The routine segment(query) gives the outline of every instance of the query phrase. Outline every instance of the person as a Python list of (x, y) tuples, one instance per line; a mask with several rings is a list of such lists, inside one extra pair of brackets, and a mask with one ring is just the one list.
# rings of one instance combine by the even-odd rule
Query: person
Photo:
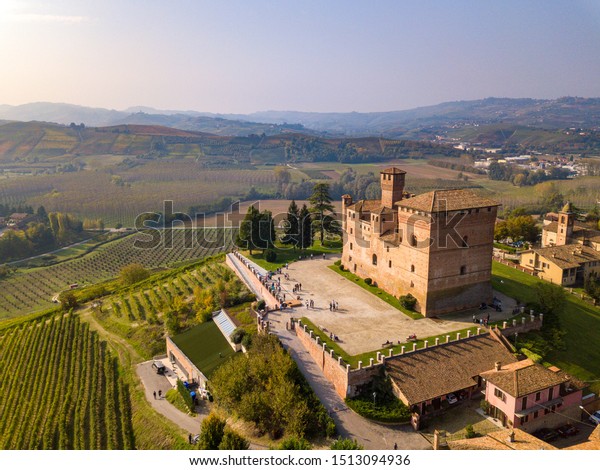
[(309, 302), (307, 299), (306, 303), (306, 307), (308, 310), (309, 306)]
[(191, 432), (188, 436), (189, 445), (190, 444), (192, 444), (192, 437)]
[(323, 259), (325, 259), (325, 253), (323, 253), (322, 256)]
[(476, 323), (476, 316), (474, 313), (472, 317), (473, 323)]
[(394, 450), (398, 450), (398, 446), (397, 443), (394, 443)]
[(158, 395), (160, 399), (162, 395), (162, 391), (160, 390), (159, 389), (158, 394)]
[(153, 394), (155, 400), (156, 398), (156, 391), (153, 391)]

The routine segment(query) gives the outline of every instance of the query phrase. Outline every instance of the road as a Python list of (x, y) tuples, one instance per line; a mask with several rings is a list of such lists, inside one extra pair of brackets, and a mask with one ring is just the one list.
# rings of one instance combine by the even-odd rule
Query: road
[(395, 426), (378, 424), (363, 418), (347, 407), (343, 400), (334, 390), (332, 384), (328, 381), (294, 333), (285, 329), (285, 313), (268, 313), (272, 326), (271, 331), (277, 334), (281, 341), (296, 363), (318, 397), (335, 421), (339, 434), (347, 438), (355, 439), (367, 449), (374, 450), (393, 449), (396, 442), (399, 449), (431, 449), (431, 445), (421, 434), (414, 431), (409, 425)]

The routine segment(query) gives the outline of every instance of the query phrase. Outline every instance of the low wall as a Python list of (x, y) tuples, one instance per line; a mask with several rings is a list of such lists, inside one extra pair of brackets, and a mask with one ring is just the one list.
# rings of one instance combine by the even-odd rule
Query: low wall
[(204, 375), (187, 357), (172, 340), (169, 336), (166, 339), (167, 357), (170, 362), (175, 362), (178, 366), (186, 375), (189, 381), (198, 383), (202, 387), (206, 389), (207, 379)]
[(270, 310), (275, 310), (279, 304), (277, 300), (261, 283), (254, 273), (238, 259), (234, 260), (230, 258), (235, 255), (230, 253), (226, 257), (226, 263), (236, 274), (242, 282), (247, 285), (249, 289), (257, 295), (257, 297), (263, 299)]
[(505, 337), (508, 336), (513, 335), (516, 333), (524, 333), (532, 331), (538, 331), (542, 328), (543, 322), (543, 314), (539, 314), (538, 316), (534, 316), (524, 317), (520, 320), (509, 320), (503, 323), (502, 327), (500, 328), (501, 332)]

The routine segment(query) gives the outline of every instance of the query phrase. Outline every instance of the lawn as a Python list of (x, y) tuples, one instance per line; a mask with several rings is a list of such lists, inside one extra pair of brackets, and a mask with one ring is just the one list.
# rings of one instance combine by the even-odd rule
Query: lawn
[[(579, 378), (591, 382), (591, 388), (595, 391), (600, 391), (600, 349), (598, 345), (600, 341), (600, 309), (581, 300), (572, 295), (568, 295), (567, 302), (563, 311), (559, 313), (562, 328), (566, 333), (565, 340), (566, 346), (565, 350), (555, 350), (544, 359)], [(546, 282), (507, 266), (493, 262), (493, 288), (524, 302), (536, 302), (535, 294), (532, 287), (539, 282)]]
[(368, 284), (361, 278), (349, 271), (341, 271), (340, 266), (334, 265), (328, 267), (329, 268), (359, 286), (370, 292), (409, 317), (413, 319), (419, 319), (424, 317), (417, 312), (411, 311), (402, 306), (399, 300), (392, 295), (373, 285)]
[(276, 247), (275, 250), (277, 256), (276, 261), (272, 262), (265, 261), (262, 251), (254, 251), (251, 256), (248, 251), (241, 251), (242, 254), (266, 270), (273, 271), (283, 266), (287, 263), (291, 263), (302, 258), (304, 259), (311, 256), (321, 256), (324, 254), (336, 254), (341, 252), (342, 242), (338, 240), (332, 241), (326, 241), (323, 247), (317, 239), (311, 248), (302, 251), (298, 250), (294, 250), (290, 247)]
[(195, 326), (184, 332), (172, 338), (174, 342), (181, 350), (198, 368), (206, 377), (210, 378), (212, 372), (230, 356), (235, 353), (216, 325), (213, 321), (209, 321), (202, 324)]

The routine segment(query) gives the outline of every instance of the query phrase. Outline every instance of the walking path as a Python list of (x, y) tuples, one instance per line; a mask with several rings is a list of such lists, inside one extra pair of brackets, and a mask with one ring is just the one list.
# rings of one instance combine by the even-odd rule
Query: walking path
[(271, 322), (271, 331), (277, 334), (284, 346), (288, 351), (320, 400), (335, 421), (339, 435), (355, 439), (367, 449), (373, 450), (393, 449), (396, 442), (399, 449), (430, 449), (431, 445), (421, 434), (416, 432), (408, 425), (397, 426), (380, 424), (367, 420), (348, 408), (343, 400), (335, 391), (331, 383), (326, 379), (321, 371), (294, 333), (285, 329), (287, 315), (279, 312), (270, 312), (267, 317)]

